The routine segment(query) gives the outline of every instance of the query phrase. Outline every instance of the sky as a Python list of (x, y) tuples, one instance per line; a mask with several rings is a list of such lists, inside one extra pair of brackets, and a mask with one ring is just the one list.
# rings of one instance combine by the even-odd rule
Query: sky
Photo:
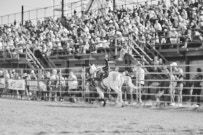
[[(54, 8), (57, 9), (61, 8), (61, 1), (63, 0), (0, 0), (0, 24), (7, 24), (12, 23), (15, 21), (17, 21), (17, 23), (21, 21), (21, 8), (22, 4), (24, 7), (24, 11), (27, 11), (32, 9), (43, 8), (37, 11), (27, 12), (25, 12), (24, 15), (24, 20), (30, 20), (35, 21), (40, 19), (44, 19), (44, 17), (54, 16), (56, 16), (54, 17), (62, 15), (60, 11), (53, 11), (53, 7), (50, 6), (56, 5), (60, 5), (59, 6)], [(82, 10), (81, 9), (81, 1), (85, 2), (83, 3), (88, 3), (89, 0), (64, 0), (65, 4), (66, 2), (65, 11), (65, 15), (71, 16), (71, 14), (75, 9), (78, 11)], [(147, 1), (145, 0), (117, 0), (117, 2), (124, 2), (129, 1), (127, 2), (143, 1)], [(71, 6), (66, 4), (71, 2), (76, 2)], [(50, 7), (45, 10), (44, 7)], [(14, 13), (18, 13), (16, 14), (14, 16)]]
[[(54, 1), (56, 2), (54, 3), (59, 5), (61, 2), (61, 0), (5, 0), (0, 0), (0, 16), (14, 13), (19, 12), (21, 12), (21, 6), (24, 5), (25, 10), (33, 9), (43, 7), (52, 6), (54, 2)], [(65, 0), (66, 3), (74, 2), (75, 1), (79, 1), (77, 0)]]
[[(60, 5), (62, 0), (0, 0), (0, 24), (5, 24), (14, 22), (15, 19), (17, 22), (21, 20), (21, 14), (20, 14), (22, 4), (24, 7), (24, 11), (27, 11), (33, 9), (48, 7), (50, 7), (54, 5)], [(54, 14), (59, 15), (62, 13), (58, 11), (53, 12), (53, 8), (49, 8), (45, 10), (43, 9), (42, 9), (37, 12), (36, 11), (28, 12), (24, 14), (24, 18), (27, 19), (33, 20), (36, 18), (42, 18), (46, 15), (47, 16), (51, 16)], [(77, 5), (75, 3), (72, 7), (72, 11), (73, 10), (81, 5), (81, 3), (77, 1), (80, 1), (81, 0), (64, 0), (65, 3), (78, 2)], [(66, 6), (66, 11), (69, 10), (69, 11), (71, 10), (71, 6)], [(59, 7), (55, 7), (55, 9), (58, 8), (58, 9), (62, 7), (60, 6)], [(19, 14), (14, 15), (12, 14), (17, 13)], [(8, 14), (9, 16), (9, 17), (7, 16)], [(5, 17), (2, 17), (3, 16)]]

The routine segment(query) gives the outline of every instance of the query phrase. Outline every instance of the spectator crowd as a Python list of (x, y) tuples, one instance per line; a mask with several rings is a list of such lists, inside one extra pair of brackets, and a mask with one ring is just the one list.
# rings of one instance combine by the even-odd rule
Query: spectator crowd
[[(126, 40), (131, 36), (141, 47), (146, 43), (151, 45), (169, 43), (174, 44), (179, 43), (183, 43), (183, 48), (186, 48), (189, 41), (199, 41), (203, 46), (203, 6), (201, 0), (179, 0), (178, 4), (172, 1), (169, 7), (164, 1), (159, 1), (158, 5), (149, 5), (147, 1), (144, 5), (138, 4), (130, 8), (122, 6), (118, 7), (114, 10), (107, 6), (104, 13), (101, 8), (98, 12), (92, 11), (88, 12), (82, 11), (81, 16), (75, 11), (71, 17), (66, 16), (57, 19), (47, 18), (43, 21), (39, 21), (35, 24), (31, 21), (26, 21), (24, 25), (14, 22), (14, 24), (1, 26), (0, 31), (0, 50), (6, 50), (11, 53), (23, 53), (24, 48), (28, 47), (30, 48), (37, 49), (49, 56), (56, 50), (59, 51), (63, 51), (69, 54), (88, 53), (97, 51), (98, 48), (111, 48), (115, 47), (114, 41), (111, 37), (117, 37), (117, 46), (124, 50), (128, 50), (127, 44)], [(109, 0), (107, 0), (108, 4)]]

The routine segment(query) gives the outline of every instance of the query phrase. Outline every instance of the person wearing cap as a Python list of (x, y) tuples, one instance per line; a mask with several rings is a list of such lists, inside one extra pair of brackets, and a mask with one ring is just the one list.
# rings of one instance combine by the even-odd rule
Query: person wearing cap
[(194, 98), (197, 97), (197, 105), (200, 106), (200, 97), (202, 88), (201, 83), (203, 78), (202, 69), (201, 68), (197, 68), (197, 73), (193, 79), (195, 81), (192, 82), (191, 91), (190, 89), (191, 99), (192, 104), (194, 102)]

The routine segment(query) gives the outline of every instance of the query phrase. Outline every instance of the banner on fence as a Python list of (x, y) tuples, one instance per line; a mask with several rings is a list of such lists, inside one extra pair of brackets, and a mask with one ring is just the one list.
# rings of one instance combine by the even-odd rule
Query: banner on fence
[(22, 79), (18, 80), (9, 79), (8, 82), (8, 87), (9, 89), (18, 90), (25, 90), (25, 80)]
[[(28, 87), (29, 85), (29, 90), (36, 91), (40, 90), (45, 91), (47, 90), (47, 87), (45, 83), (41, 81), (40, 80), (38, 85), (38, 81), (34, 80), (28, 80), (27, 83)], [(39, 87), (38, 88), (38, 86), (39, 86)]]
[(4, 78), (0, 78), (0, 88), (5, 88), (5, 79)]

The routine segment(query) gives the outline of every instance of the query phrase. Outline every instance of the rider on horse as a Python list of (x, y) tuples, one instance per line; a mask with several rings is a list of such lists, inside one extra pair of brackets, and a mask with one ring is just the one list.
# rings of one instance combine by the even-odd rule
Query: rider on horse
[(108, 55), (106, 55), (105, 58), (105, 65), (102, 69), (104, 73), (102, 77), (105, 78), (107, 78), (109, 73), (109, 62)]

